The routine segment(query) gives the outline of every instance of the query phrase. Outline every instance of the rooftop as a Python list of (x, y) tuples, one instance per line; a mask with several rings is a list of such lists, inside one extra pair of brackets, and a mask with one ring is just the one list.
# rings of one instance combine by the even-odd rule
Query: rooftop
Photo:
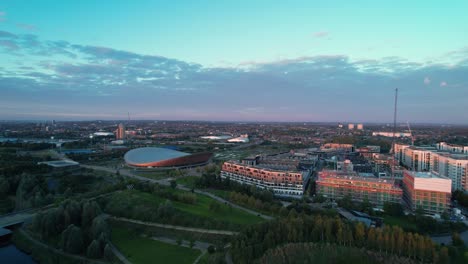
[(129, 163), (145, 163), (159, 161), (172, 159), (190, 155), (190, 154), (166, 148), (150, 147), (139, 148), (130, 150), (124, 155), (124, 159)]
[(58, 168), (64, 167), (73, 166), (79, 165), (79, 163), (71, 160), (58, 160), (56, 161), (39, 162), (38, 165), (43, 164), (53, 167)]
[(444, 179), (448, 179), (447, 177), (441, 176), (437, 174), (430, 172), (420, 172), (410, 171), (406, 171), (406, 172), (414, 177), (419, 178), (426, 178), (428, 179), (433, 178)]

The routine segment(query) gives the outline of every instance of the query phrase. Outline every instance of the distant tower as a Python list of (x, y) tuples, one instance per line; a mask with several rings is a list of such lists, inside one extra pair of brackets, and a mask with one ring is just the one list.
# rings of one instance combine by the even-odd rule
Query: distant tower
[(361, 123), (362, 124), (357, 124), (357, 130), (363, 130), (364, 128), (363, 124)]
[(118, 127), (116, 131), (116, 138), (117, 140), (121, 140), (125, 139), (125, 127), (121, 122), (118, 126)]
[(348, 123), (348, 128), (349, 130), (353, 130), (355, 126), (354, 124), (350, 123), (349, 125)]

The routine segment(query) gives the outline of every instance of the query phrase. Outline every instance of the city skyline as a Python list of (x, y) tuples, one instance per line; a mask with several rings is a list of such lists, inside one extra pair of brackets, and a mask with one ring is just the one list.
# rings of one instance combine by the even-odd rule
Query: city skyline
[(341, 8), (336, 4), (296, 2), (287, 5), (262, 2), (229, 4), (203, 1), (195, 5), (189, 2), (169, 4), (156, 1), (143, 1), (138, 6), (126, 1), (81, 1), (76, 3), (53, 1), (30, 2), (22, 1), (8, 1), (0, 4), (0, 120), (71, 120), (126, 119), (128, 111), (134, 119), (240, 121), (343, 122), (392, 122), (394, 88), (399, 88), (399, 122), (468, 124), (465, 114), (468, 95), (468, 42), (468, 18), (462, 13), (468, 6), (465, 1), (455, 1), (449, 6), (437, 3), (365, 3), (368, 8), (359, 8), (358, 4), (341, 3)]

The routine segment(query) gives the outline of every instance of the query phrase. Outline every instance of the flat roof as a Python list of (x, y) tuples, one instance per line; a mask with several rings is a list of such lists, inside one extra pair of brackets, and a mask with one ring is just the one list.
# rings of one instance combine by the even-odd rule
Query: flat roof
[(38, 162), (39, 166), (40, 164), (44, 164), (53, 167), (60, 168), (58, 167), (63, 167), (74, 166), (79, 165), (79, 163), (71, 160), (58, 160), (56, 161)]
[(420, 178), (435, 178), (444, 179), (448, 179), (447, 177), (441, 176), (437, 174), (430, 172), (423, 172), (409, 171), (405, 171), (415, 177)]

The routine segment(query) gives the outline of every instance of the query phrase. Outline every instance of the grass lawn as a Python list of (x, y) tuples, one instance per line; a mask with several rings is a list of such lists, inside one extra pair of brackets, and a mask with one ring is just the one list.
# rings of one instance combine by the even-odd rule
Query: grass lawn
[[(220, 205), (217, 211), (210, 210), (210, 204), (215, 201), (211, 198), (203, 195), (197, 194), (197, 200), (196, 204), (190, 204), (174, 201), (172, 203), (175, 208), (181, 211), (189, 214), (221, 221), (225, 221), (229, 223), (243, 225), (254, 224), (263, 221), (263, 219), (257, 216), (248, 213), (236, 208), (232, 208), (224, 204), (217, 202)], [(121, 207), (134, 206), (143, 207), (147, 210), (157, 210), (160, 203), (164, 202), (165, 198), (160, 197), (156, 195), (135, 190), (127, 190), (113, 194), (109, 203), (120, 205), (113, 205), (113, 207)], [(174, 190), (174, 192), (184, 192), (179, 190)]]
[(407, 230), (418, 230), (418, 228), (415, 224), (410, 222), (403, 217), (385, 216), (384, 221), (385, 224), (390, 225), (394, 225), (399, 226), (404, 229)]
[(227, 200), (229, 199), (229, 196), (231, 192), (226, 190), (212, 189), (207, 189), (205, 190), (204, 190), (217, 196)]
[(158, 180), (161, 179), (169, 178), (169, 177), (166, 171), (151, 171), (145, 172), (139, 171), (135, 173), (138, 175), (144, 177)]
[(189, 188), (195, 188), (195, 184), (198, 178), (200, 177), (192, 176), (184, 176), (186, 177), (181, 177), (176, 179), (176, 181), (177, 183), (185, 186)]
[(169, 244), (143, 237), (127, 229), (112, 225), (112, 242), (126, 257), (129, 261), (136, 264), (141, 263), (175, 263), (179, 264), (188, 263), (193, 263), (196, 258), (201, 254), (199, 250)]
[(219, 203), (221, 208), (217, 211), (210, 210), (210, 205), (214, 200), (206, 196), (202, 195), (197, 195), (197, 204), (187, 204), (179, 202), (173, 202), (174, 207), (182, 211), (192, 214), (213, 219), (242, 225), (260, 223), (263, 219), (257, 216), (250, 214), (239, 209), (230, 207), (227, 205)]

